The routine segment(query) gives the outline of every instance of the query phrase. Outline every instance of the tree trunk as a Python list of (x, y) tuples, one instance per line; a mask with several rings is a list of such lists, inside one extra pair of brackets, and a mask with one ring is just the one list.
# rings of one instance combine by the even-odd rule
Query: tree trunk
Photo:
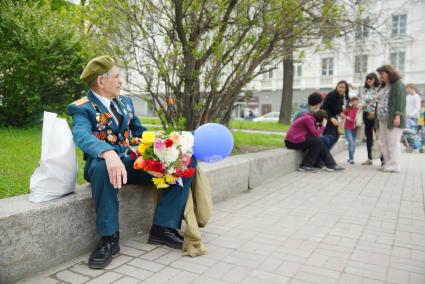
[(294, 67), (294, 63), (293, 52), (289, 52), (283, 61), (283, 80), (282, 97), (280, 111), (279, 119), (279, 123), (284, 124), (290, 124), (292, 111), (293, 91)]

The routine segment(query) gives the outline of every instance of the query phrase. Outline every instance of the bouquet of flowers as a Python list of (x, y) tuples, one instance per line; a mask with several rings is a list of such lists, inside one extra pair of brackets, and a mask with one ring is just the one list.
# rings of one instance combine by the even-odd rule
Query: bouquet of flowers
[(142, 170), (147, 172), (153, 176), (152, 180), (157, 189), (168, 188), (170, 184), (174, 184), (178, 183), (182, 186), (182, 177), (187, 178), (191, 177), (195, 174), (195, 169), (190, 167), (192, 159), (194, 140), (192, 133), (186, 131), (180, 132), (175, 131), (168, 134), (161, 131), (157, 132), (145, 131), (142, 135), (140, 142), (136, 152), (136, 159), (133, 165), (134, 169)]

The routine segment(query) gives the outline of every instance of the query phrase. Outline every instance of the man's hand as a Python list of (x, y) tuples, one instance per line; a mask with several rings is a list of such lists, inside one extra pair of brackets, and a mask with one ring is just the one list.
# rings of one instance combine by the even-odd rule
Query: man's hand
[(371, 120), (375, 118), (375, 112), (369, 112), (367, 117), (370, 121)]
[(339, 123), (338, 125), (338, 120), (336, 118), (332, 117), (330, 120), (333, 125), (337, 127), (338, 127)]
[(395, 115), (394, 118), (393, 123), (395, 127), (399, 127), (400, 125), (400, 117), (399, 115)]
[(328, 122), (326, 118), (324, 118), (322, 122), (322, 126), (325, 127), (326, 127), (327, 123)]
[(110, 150), (101, 154), (105, 161), (110, 181), (114, 188), (121, 189), (122, 185), (127, 183), (127, 173), (124, 165), (118, 155), (114, 150)]

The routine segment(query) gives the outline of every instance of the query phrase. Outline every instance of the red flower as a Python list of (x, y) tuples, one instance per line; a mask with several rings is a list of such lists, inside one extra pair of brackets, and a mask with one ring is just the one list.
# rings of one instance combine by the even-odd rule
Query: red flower
[(133, 137), (131, 143), (131, 144), (135, 145), (139, 145), (140, 143), (140, 138), (136, 137)]
[(138, 157), (135, 161), (133, 165), (134, 170), (135, 169), (138, 169), (143, 170), (147, 161), (144, 161), (142, 157)]
[(137, 153), (133, 151), (129, 151), (129, 155), (132, 160), (136, 160), (137, 156), (138, 157)]
[(195, 172), (195, 169), (193, 168), (189, 168), (185, 169), (182, 173), (182, 177), (185, 178), (189, 178), (193, 176)]
[(164, 167), (161, 162), (152, 160), (147, 160), (146, 166), (146, 170), (149, 171), (155, 172), (164, 173), (165, 171)]
[(173, 145), (173, 141), (172, 140), (168, 138), (169, 139), (165, 139), (164, 143), (165, 143), (166, 148), (168, 148), (172, 146)]

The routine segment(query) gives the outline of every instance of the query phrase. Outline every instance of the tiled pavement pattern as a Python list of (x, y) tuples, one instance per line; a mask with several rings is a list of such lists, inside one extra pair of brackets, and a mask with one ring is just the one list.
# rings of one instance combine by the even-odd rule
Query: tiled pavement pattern
[[(323, 172), (312, 174), (296, 172), (282, 177), (234, 198), (215, 205), (213, 220), (202, 232), (209, 248), (209, 254), (198, 258), (182, 257), (181, 252), (147, 244), (145, 235), (122, 243), (121, 252), (106, 270), (89, 270), (86, 263), (87, 255), (44, 273), (42, 279), (31, 279), (30, 283), (200, 283), (325, 283), (380, 283), (425, 284), (425, 228), (424, 205), (425, 173), (425, 154), (403, 154), (403, 172), (398, 175), (376, 171), (377, 166), (369, 167), (358, 165), (349, 166), (342, 162), (348, 169), (342, 173), (329, 173)], [(359, 162), (364, 158), (365, 148), (358, 149)], [(347, 157), (346, 153), (338, 155), (338, 160), (343, 161)]]

